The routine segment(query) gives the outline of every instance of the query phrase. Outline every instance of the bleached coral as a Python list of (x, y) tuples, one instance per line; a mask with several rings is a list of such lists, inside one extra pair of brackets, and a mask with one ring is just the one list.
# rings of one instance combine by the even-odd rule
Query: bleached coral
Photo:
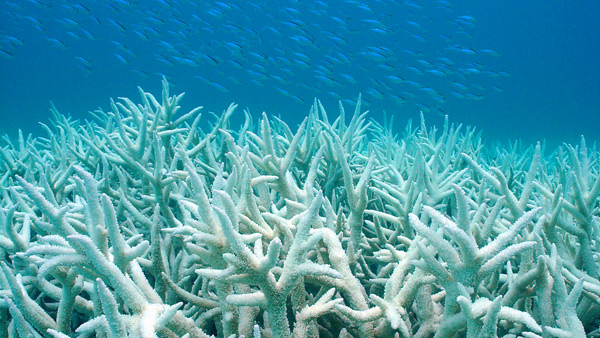
[(542, 145), (523, 150), (516, 143), (513, 149), (486, 148), (475, 130), (446, 122), (441, 129), (427, 128), (423, 119), (417, 129), (409, 125), (400, 139), (388, 127), (368, 120), (359, 103), (349, 119), (340, 104), (340, 115), (332, 121), (318, 100), (295, 132), (284, 121), (264, 115), (256, 125), (250, 113), (237, 131), (230, 127), (234, 104), (218, 117), (202, 118), (199, 108), (179, 115), (180, 95), (170, 97), (165, 81), (161, 100), (140, 90), (141, 104), (125, 98), (111, 104), (111, 112), (96, 112), (96, 122), (77, 122), (56, 112), (46, 138), (20, 137), (15, 145), (6, 137), (0, 151), (0, 256), (0, 323), (0, 337), (319, 337), (600, 337), (600, 187), (598, 150), (588, 148), (583, 139), (579, 147), (565, 145), (546, 157)]

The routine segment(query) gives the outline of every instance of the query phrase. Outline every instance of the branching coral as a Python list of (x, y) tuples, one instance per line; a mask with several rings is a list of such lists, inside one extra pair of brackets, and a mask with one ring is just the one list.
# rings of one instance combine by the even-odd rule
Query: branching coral
[(0, 337), (480, 337), (600, 337), (600, 187), (598, 151), (582, 143), (578, 148), (567, 144), (545, 158), (543, 145), (525, 149), (486, 148), (476, 131), (446, 122), (441, 129), (427, 127), (423, 119), (416, 129), (409, 124), (401, 138), (388, 127), (369, 120), (358, 104), (348, 123), (343, 106), (333, 122), (318, 100), (295, 132), (283, 121), (263, 114), (256, 126), (250, 113), (237, 132), (230, 127), (234, 104), (210, 123), (200, 115), (201, 108), (179, 115), (181, 95), (171, 96), (165, 80), (161, 99), (140, 90), (141, 104), (125, 98), (111, 104), (111, 112), (97, 111), (95, 122), (77, 122), (56, 112), (45, 138), (4, 139), (0, 152), (0, 257), (0, 321)]

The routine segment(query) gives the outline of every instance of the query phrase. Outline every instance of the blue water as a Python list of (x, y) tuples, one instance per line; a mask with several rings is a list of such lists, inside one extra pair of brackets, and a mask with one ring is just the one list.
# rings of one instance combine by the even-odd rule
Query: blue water
[(263, 112), (280, 116), (294, 126), (305, 116), (315, 97), (320, 99), (333, 117), (336, 113), (339, 99), (350, 112), (358, 94), (362, 93), (364, 107), (377, 119), (394, 114), (400, 131), (407, 119), (416, 119), (422, 111), (427, 121), (438, 123), (446, 113), (452, 121), (475, 126), (490, 140), (521, 140), (531, 142), (544, 139), (555, 146), (563, 142), (578, 143), (581, 134), (591, 143), (600, 139), (600, 54), (600, 3), (596, 1), (515, 1), (236, 1), (232, 2), (167, 0), (121, 1), (75, 1), (10, 0), (0, 3), (0, 133), (14, 135), (17, 129), (38, 134), (43, 133), (38, 122), (48, 123), (51, 100), (60, 112), (79, 118), (89, 118), (88, 112), (101, 108), (109, 112), (109, 98), (128, 97), (138, 101), (138, 86), (159, 96), (162, 75), (170, 80), (172, 93), (186, 92), (184, 111), (202, 104), (206, 111), (222, 112), (231, 101), (239, 104), (238, 117), (246, 107), (256, 116)]

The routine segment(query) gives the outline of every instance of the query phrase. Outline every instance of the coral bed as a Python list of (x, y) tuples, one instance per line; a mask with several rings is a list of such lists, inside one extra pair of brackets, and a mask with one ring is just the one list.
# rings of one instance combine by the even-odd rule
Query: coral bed
[(199, 108), (185, 114), (176, 113), (182, 95), (170, 97), (165, 81), (161, 101), (142, 91), (139, 105), (128, 99), (111, 102), (111, 112), (97, 112), (94, 124), (75, 121), (56, 112), (46, 138), (4, 139), (0, 154), (0, 257), (0, 323), (0, 337), (414, 337), (599, 337), (600, 313), (600, 187), (598, 150), (565, 145), (544, 157), (544, 146), (500, 148), (485, 147), (475, 130), (445, 123), (440, 129), (408, 125), (400, 139), (387, 126), (368, 121), (359, 104), (349, 117), (340, 105), (340, 116), (332, 121), (318, 101), (295, 132), (282, 120), (264, 115), (257, 122), (246, 112), (244, 125), (236, 131), (230, 129), (230, 118), (236, 107), (232, 105), (221, 115), (201, 116)]

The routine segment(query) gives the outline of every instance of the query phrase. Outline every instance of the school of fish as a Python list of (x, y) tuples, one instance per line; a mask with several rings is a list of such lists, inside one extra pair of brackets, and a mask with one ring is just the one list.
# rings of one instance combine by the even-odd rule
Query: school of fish
[[(379, 0), (363, 1), (349, 0), (332, 2), (319, 0), (243, 1), (121, 0), (102, 1), (28, 0), (7, 0), (3, 6), (0, 40), (0, 61), (18, 57), (22, 46), (34, 43), (39, 45), (39, 50), (55, 49), (72, 56), (73, 65), (80, 72), (93, 73), (102, 65), (102, 69), (111, 69), (111, 65), (127, 64), (128, 75), (142, 80), (159, 75), (164, 76), (173, 84), (193, 81), (214, 95), (231, 95), (234, 99), (242, 95), (260, 96), (292, 103), (311, 103), (313, 99), (353, 101), (360, 92), (365, 105), (382, 102), (386, 105), (445, 115), (444, 107), (449, 101), (478, 100), (502, 92), (502, 78), (510, 74), (494, 67), (501, 54), (480, 44), (472, 37), (477, 31), (478, 19), (456, 9), (452, 2), (444, 0)], [(107, 72), (106, 77), (115, 76)]]

